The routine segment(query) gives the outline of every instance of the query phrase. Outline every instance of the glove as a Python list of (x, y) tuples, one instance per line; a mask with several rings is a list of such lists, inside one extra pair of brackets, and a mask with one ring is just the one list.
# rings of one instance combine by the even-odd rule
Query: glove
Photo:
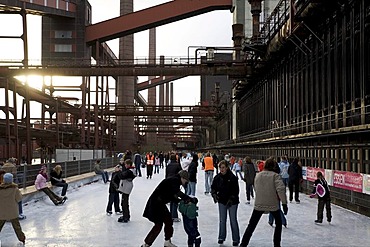
[(284, 215), (287, 215), (288, 211), (288, 207), (287, 204), (282, 204)]
[(198, 199), (195, 197), (194, 197), (190, 199), (190, 202), (194, 203), (192, 204), (197, 204), (198, 203)]
[(213, 196), (214, 203), (218, 203), (219, 197), (218, 198), (217, 194), (212, 194), (212, 198)]

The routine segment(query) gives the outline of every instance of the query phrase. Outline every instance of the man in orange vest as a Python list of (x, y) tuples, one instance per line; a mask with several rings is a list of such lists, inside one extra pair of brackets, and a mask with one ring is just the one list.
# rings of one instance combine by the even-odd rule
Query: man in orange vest
[(150, 153), (146, 155), (146, 161), (147, 175), (147, 179), (150, 178), (151, 180), (153, 172), (154, 158), (155, 158), (153, 154), (151, 153), (153, 152), (148, 152)]
[(210, 193), (211, 189), (211, 185), (213, 180), (214, 170), (213, 159), (210, 154), (209, 152), (208, 152), (203, 160), (202, 165), (203, 168), (205, 172), (205, 193), (206, 195)]

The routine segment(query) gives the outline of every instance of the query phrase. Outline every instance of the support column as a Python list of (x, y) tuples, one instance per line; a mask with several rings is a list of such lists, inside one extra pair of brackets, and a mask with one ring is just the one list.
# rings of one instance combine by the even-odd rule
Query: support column
[[(156, 64), (156, 30), (157, 29), (153, 28), (149, 30), (149, 64)], [(152, 87), (148, 89), (148, 105), (151, 106), (155, 106), (156, 104), (156, 87)], [(157, 136), (156, 132), (147, 132), (147, 144), (150, 146), (157, 143)], [(153, 120), (157, 117), (148, 117), (149, 122), (150, 121), (155, 121)], [(148, 79), (150, 80), (155, 78), (155, 76), (149, 76)]]
[[(127, 149), (133, 149), (136, 142), (135, 137), (134, 120), (134, 116), (117, 116), (117, 126), (116, 147), (117, 151), (124, 151)], [(134, 97), (135, 77), (131, 76), (119, 76), (117, 86), (117, 91), (118, 105), (130, 106), (134, 106)], [(119, 39), (119, 58), (123, 64), (133, 64), (134, 56), (134, 35), (129, 35)], [(133, 0), (120, 0), (120, 15), (124, 15), (133, 12)]]

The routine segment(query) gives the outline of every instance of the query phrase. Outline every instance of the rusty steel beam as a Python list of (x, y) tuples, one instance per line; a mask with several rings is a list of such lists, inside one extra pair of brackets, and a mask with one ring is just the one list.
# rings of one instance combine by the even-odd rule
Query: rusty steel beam
[(188, 126), (194, 125), (198, 126), (209, 125), (209, 119), (203, 121), (201, 120), (205, 118), (192, 118), (188, 117), (190, 118), (178, 118), (172, 119), (154, 118), (150, 120), (146, 118), (139, 119), (135, 120), (135, 124), (137, 125), (141, 125), (168, 126), (177, 126), (181, 125)]
[(206, 64), (176, 65), (166, 65), (162, 66), (158, 65), (140, 65), (94, 66), (79, 67), (77, 66), (61, 66), (35, 67), (31, 67), (27, 69), (23, 67), (0, 67), (0, 76), (6, 77), (13, 76), (25, 76), (29, 75), (50, 76), (159, 76), (179, 76), (204, 75), (212, 76), (221, 75), (225, 75), (237, 77), (244, 77), (251, 74), (251, 67), (242, 63), (234, 63), (228, 64), (221, 62), (217, 64), (208, 65)]
[(189, 131), (180, 130), (176, 130), (169, 128), (165, 129), (159, 128), (161, 129), (153, 128), (149, 128), (147, 129), (141, 129), (140, 132), (159, 132), (161, 134), (168, 134), (185, 135), (198, 135), (202, 134), (198, 131), (189, 130)]
[(89, 26), (86, 26), (85, 36), (86, 38), (86, 42), (92, 44), (97, 40), (101, 42), (110, 40), (153, 28), (159, 26), (184, 19), (198, 15), (216, 10), (227, 10), (232, 8), (232, 0), (176, 0), (138, 11), (127, 14)]
[(137, 84), (137, 91), (139, 91), (147, 89), (170, 82), (176, 80), (186, 77), (184, 76), (160, 76), (162, 77), (157, 77), (153, 79), (142, 82)]
[[(11, 87), (9, 88), (11, 91), (15, 84), (17, 89), (17, 93), (21, 96), (25, 98), (27, 92), (30, 101), (34, 101), (47, 105), (51, 107), (50, 110), (54, 109), (57, 104), (58, 106), (58, 111), (64, 113), (70, 113), (76, 116), (80, 116), (80, 109), (73, 106), (66, 102), (53, 97), (42, 92), (36, 89), (22, 84), (22, 83), (15, 79), (11, 80), (9, 80), (9, 84)], [(4, 88), (5, 87), (5, 83), (1, 79), (0, 84), (0, 88)]]
[(177, 117), (182, 116), (205, 117), (214, 117), (216, 113), (215, 108), (210, 106), (140, 106), (116, 105), (115, 107), (109, 110), (105, 110), (103, 113), (104, 115), (127, 116), (170, 116)]

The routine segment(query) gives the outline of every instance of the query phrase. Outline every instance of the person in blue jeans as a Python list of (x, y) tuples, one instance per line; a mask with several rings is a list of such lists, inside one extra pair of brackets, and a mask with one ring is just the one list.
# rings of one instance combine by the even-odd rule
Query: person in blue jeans
[(247, 247), (260, 219), (265, 212), (271, 212), (275, 219), (276, 223), (276, 227), (274, 228), (273, 241), (273, 246), (277, 247), (281, 245), (282, 221), (280, 215), (279, 205), (281, 200), (283, 209), (285, 216), (288, 212), (286, 192), (286, 189), (279, 174), (274, 171), (275, 165), (277, 166), (277, 162), (271, 158), (266, 160), (263, 171), (257, 173), (254, 184), (255, 186), (256, 197), (255, 199), (254, 208), (247, 227), (244, 233), (239, 247)]
[(187, 201), (181, 200), (179, 204), (179, 210), (182, 215), (183, 219), (183, 223), (184, 229), (188, 236), (188, 247), (200, 247), (201, 243), (201, 237), (198, 228), (198, 220), (197, 222), (198, 211), (197, 213), (198, 208), (196, 205), (198, 201), (197, 198), (193, 197), (191, 201)]
[(237, 212), (239, 201), (239, 190), (238, 179), (232, 172), (229, 167), (229, 163), (224, 160), (222, 160), (219, 164), (220, 173), (215, 176), (212, 183), (211, 188), (211, 194), (213, 198), (215, 203), (218, 203), (219, 217), (219, 225), (218, 244), (223, 244), (226, 238), (226, 230), (227, 214), (229, 214), (232, 236), (233, 246), (238, 246), (240, 239), (239, 227), (237, 219)]
[[(279, 205), (280, 216), (282, 223), (282, 224), (286, 229), (287, 225), (287, 221), (285, 216), (281, 209), (280, 203)], [(274, 222), (274, 217), (272, 213), (270, 211), (269, 215), (268, 224), (271, 226), (273, 226)]]
[(290, 165), (288, 161), (286, 156), (282, 156), (281, 158), (281, 162), (279, 163), (280, 173), (281, 176), (284, 184), (287, 187), (289, 184), (289, 177), (288, 170)]
[[(279, 201), (279, 206), (280, 216), (282, 223), (282, 224), (286, 229), (287, 225), (287, 221), (285, 216), (281, 209), (281, 206)], [(273, 171), (278, 174), (281, 174), (281, 166), (275, 162), (274, 166)], [(272, 213), (270, 211), (269, 216), (268, 224), (271, 226), (272, 226), (274, 222), (274, 217)], [(282, 179), (283, 182), (285, 186), (287, 185), (284, 183), (284, 179)], [(284, 158), (283, 159), (284, 161)]]
[(50, 181), (53, 186), (62, 187), (61, 197), (65, 196), (68, 188), (68, 184), (63, 178), (62, 180), (62, 175), (63, 173), (61, 165), (56, 165), (52, 170), (50, 173)]
[(198, 162), (198, 156), (197, 154), (193, 154), (192, 156), (192, 160), (189, 166), (188, 170), (189, 176), (189, 180), (187, 192), (188, 195), (195, 197), (197, 180)]
[(108, 172), (101, 168), (101, 161), (99, 158), (98, 161), (97, 159), (94, 167), (94, 170), (96, 174), (101, 174), (103, 181), (105, 184), (109, 181), (109, 177)]

